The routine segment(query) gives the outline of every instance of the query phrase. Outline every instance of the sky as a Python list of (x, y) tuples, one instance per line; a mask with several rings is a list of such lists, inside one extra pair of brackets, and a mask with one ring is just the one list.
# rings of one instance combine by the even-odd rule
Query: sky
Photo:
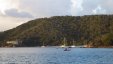
[(63, 16), (67, 15), (72, 16), (79, 16), (88, 15), (105, 14), (113, 14), (113, 0), (0, 0), (0, 31), (3, 31), (11, 29), (21, 24), (33, 19), (40, 18), (55, 16)]

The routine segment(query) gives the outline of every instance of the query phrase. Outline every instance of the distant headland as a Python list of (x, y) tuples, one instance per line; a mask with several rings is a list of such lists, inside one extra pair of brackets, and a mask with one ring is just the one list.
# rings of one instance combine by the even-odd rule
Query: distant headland
[(109, 47), (113, 46), (113, 15), (88, 15), (86, 16), (56, 16), (48, 18), (41, 18), (33, 20), (30, 21), (14, 28), (3, 32), (0, 32), (0, 46), (3, 47), (13, 47), (15, 44), (15, 47), (27, 47), (44, 46), (42, 45), (49, 46), (58, 46), (63, 45), (63, 39), (66, 38), (66, 45), (69, 46), (73, 44), (73, 41), (73, 40), (77, 42), (73, 45), (85, 45), (93, 47)]

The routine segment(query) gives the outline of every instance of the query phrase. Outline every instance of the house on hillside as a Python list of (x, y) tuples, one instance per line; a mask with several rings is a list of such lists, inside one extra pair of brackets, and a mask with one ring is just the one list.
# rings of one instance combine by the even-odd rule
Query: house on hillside
[(12, 44), (17, 45), (18, 43), (18, 41), (7, 41), (7, 44)]
[(6, 44), (10, 47), (14, 47), (19, 44), (23, 42), (19, 40), (15, 40), (13, 41), (7, 41)]

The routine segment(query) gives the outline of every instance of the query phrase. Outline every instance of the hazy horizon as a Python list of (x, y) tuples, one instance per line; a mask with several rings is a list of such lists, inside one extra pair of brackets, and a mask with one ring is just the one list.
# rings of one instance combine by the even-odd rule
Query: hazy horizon
[(46, 17), (57, 16), (66, 16), (64, 15), (73, 16), (78, 16), (89, 15), (108, 14), (113, 14), (113, 9), (112, 4), (113, 6), (113, 0), (0, 0), (0, 31), (4, 31), (15, 27), (21, 24), (33, 19)]

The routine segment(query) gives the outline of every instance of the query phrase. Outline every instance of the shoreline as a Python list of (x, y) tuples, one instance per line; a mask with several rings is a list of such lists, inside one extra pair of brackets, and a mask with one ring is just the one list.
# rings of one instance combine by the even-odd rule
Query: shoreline
[[(0, 47), (1, 48), (43, 48), (56, 47), (61, 48), (63, 47), (57, 46), (47, 46), (43, 47), (39, 46), (35, 46), (33, 47)], [(113, 48), (113, 46), (104, 46), (92, 47), (82, 47), (76, 46), (78, 47), (71, 47), (74, 48)], [(66, 47), (70, 47), (71, 46), (66, 46)], [(64, 48), (65, 48), (65, 47), (64, 47)]]

